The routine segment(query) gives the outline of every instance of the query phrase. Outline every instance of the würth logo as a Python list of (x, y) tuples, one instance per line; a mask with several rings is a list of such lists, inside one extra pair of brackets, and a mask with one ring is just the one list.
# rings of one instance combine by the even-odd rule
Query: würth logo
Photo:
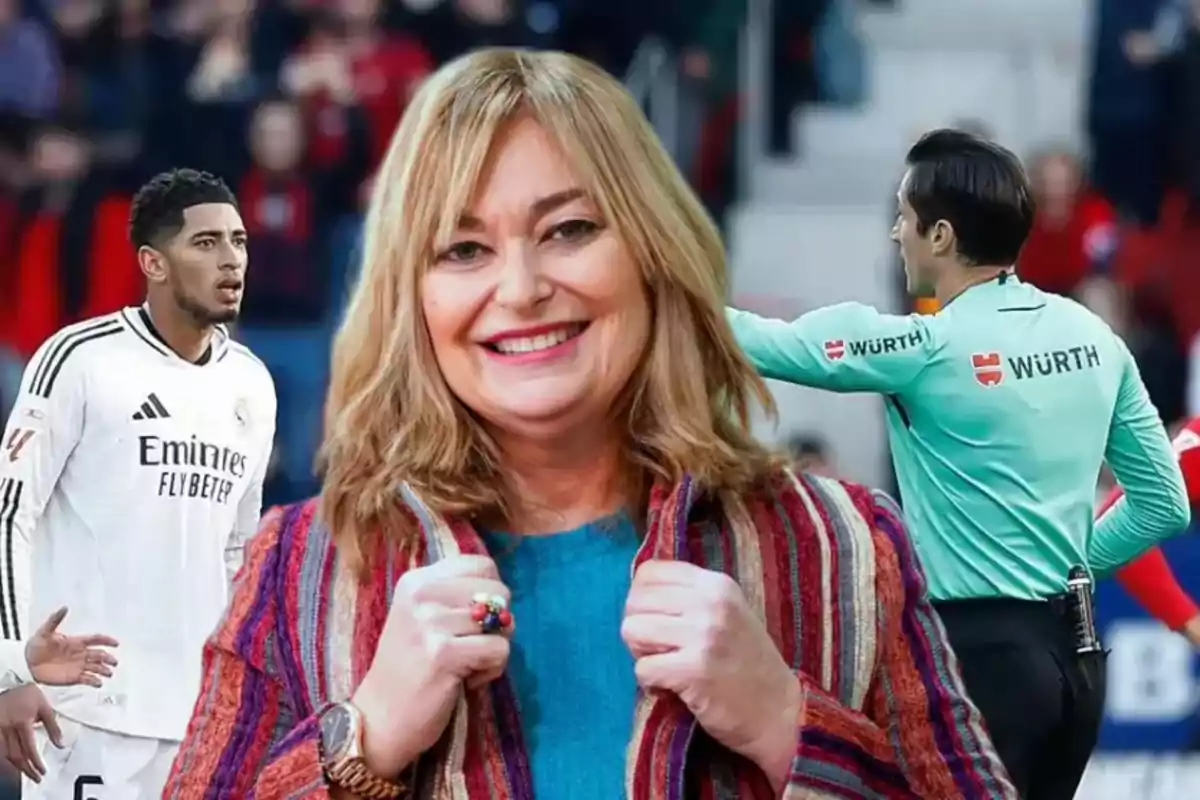
[(170, 414), (156, 395), (152, 392), (143, 403), (138, 411), (132, 415), (132, 420), (149, 420), (170, 418)]
[(825, 342), (824, 348), (827, 359), (832, 360), (840, 360), (845, 355), (845, 341), (841, 339), (836, 340), (829, 340)]
[(997, 352), (971, 354), (971, 360), (976, 379), (980, 384), (986, 387), (994, 387), (1002, 382), (1004, 375), (1001, 357)]

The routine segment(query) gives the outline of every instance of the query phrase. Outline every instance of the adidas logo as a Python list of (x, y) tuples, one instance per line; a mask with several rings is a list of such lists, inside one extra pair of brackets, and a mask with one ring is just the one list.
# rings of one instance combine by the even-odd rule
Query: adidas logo
[(149, 420), (169, 418), (171, 415), (156, 395), (152, 392), (143, 403), (138, 411), (132, 415), (132, 420)]

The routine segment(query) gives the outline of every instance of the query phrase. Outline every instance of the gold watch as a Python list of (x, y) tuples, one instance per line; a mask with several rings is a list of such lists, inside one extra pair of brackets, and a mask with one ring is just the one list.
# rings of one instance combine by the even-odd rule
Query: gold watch
[(349, 701), (330, 705), (319, 715), (321, 763), (326, 779), (334, 785), (366, 800), (394, 800), (401, 797), (406, 787), (397, 781), (385, 779), (371, 772), (367, 766), (362, 752), (363, 718), (361, 711)]

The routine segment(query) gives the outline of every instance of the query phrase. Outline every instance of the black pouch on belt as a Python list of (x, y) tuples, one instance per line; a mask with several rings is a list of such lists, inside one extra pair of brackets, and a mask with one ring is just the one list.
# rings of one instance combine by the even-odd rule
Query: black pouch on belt
[(1068, 590), (1064, 598), (1068, 618), (1071, 625), (1074, 646), (1077, 654), (1086, 654), (1103, 651), (1096, 627), (1093, 599), (1093, 583), (1086, 569), (1081, 566), (1074, 566), (1068, 574)]

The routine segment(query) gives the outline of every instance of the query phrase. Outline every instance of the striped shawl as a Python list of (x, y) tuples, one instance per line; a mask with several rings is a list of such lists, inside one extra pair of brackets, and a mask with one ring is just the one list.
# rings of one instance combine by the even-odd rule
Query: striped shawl
[[(653, 491), (645, 535), (636, 563), (652, 558), (684, 560), (732, 576), (801, 682), (805, 702), (785, 798), (903, 798), (933, 800), (1016, 797), (973, 704), (967, 698), (941, 623), (927, 602), (924, 579), (898, 511), (888, 496), (851, 484), (785, 472), (754, 496), (713, 498), (696, 493), (690, 480)], [(407, 490), (402, 499), (421, 525), (423, 539), (403, 550), (381, 544), (376, 569), (363, 581), (344, 567), (312, 500), (268, 512), (250, 545), (226, 615), (204, 650), (204, 683), (163, 798), (275, 800), (330, 797), (319, 762), (317, 714), (327, 702), (349, 698), (372, 661), (396, 581), (406, 568), (428, 564), (450, 553), (485, 553), (481, 539), (467, 523), (439, 518)], [(763, 772), (708, 738), (680, 700), (670, 694), (640, 693), (626, 767), (629, 800), (680, 800), (773, 797)], [(442, 741), (418, 765), (416, 796), (436, 800), (527, 800), (533, 796), (513, 688), (504, 678), (463, 696)]]

